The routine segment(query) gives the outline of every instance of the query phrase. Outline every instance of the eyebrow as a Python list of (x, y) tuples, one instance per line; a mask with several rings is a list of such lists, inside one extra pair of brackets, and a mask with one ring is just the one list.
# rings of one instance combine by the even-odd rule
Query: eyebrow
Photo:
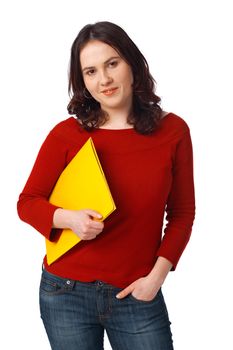
[[(120, 56), (113, 56), (111, 57), (104, 62), (104, 64), (106, 64), (113, 59), (120, 58)], [(83, 73), (85, 71), (88, 70), (95, 68), (94, 66), (89, 66), (91, 67), (84, 67), (82, 70)]]

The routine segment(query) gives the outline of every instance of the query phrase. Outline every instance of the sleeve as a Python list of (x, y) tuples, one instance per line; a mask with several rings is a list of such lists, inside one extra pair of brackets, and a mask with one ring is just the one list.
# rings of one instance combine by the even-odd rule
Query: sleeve
[(53, 218), (53, 214), (58, 207), (49, 203), (48, 199), (57, 180), (66, 165), (66, 160), (67, 148), (62, 138), (56, 135), (52, 130), (48, 135), (40, 148), (33, 167), (23, 190), (19, 197), (17, 204), (17, 210), (20, 219), (29, 224), (42, 234), (46, 239), (51, 239), (53, 233), (59, 229), (52, 229)]
[(165, 209), (167, 222), (164, 231), (163, 237), (157, 256), (162, 256), (168, 259), (173, 265), (172, 270), (175, 270), (177, 264), (189, 240), (191, 234), (193, 222), (195, 217), (195, 200), (193, 168), (193, 154), (191, 137), (188, 129), (183, 135), (177, 144), (173, 163), (172, 176), (172, 184)]

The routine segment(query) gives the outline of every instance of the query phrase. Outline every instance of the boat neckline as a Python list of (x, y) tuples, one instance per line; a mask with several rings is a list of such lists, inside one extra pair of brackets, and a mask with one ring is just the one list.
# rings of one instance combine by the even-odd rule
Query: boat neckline
[[(134, 127), (128, 128), (115, 129), (105, 128), (97, 127), (99, 128), (94, 128), (95, 131), (99, 131), (114, 132), (118, 132), (116, 131), (121, 132), (119, 131), (123, 132), (121, 131), (127, 132), (125, 131), (131, 132), (129, 131), (135, 130)], [(167, 118), (168, 116), (172, 114), (172, 112), (168, 112), (161, 120), (163, 120)]]

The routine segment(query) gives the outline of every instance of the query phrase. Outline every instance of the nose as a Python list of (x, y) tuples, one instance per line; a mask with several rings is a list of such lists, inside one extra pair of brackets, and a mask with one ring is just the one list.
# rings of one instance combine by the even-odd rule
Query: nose
[(104, 69), (101, 73), (100, 71), (100, 85), (102, 86), (106, 86), (110, 84), (110, 82), (111, 84), (113, 80), (105, 70)]

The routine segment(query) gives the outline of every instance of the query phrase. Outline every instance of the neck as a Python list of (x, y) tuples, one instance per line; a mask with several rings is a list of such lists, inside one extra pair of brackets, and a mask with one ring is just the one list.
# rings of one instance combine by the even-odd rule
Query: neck
[(100, 127), (102, 128), (119, 129), (132, 128), (133, 126), (129, 124), (128, 125), (127, 119), (130, 112), (130, 110), (128, 109), (123, 108), (121, 109), (113, 110), (109, 111), (105, 110), (105, 111), (107, 114), (107, 121)]

